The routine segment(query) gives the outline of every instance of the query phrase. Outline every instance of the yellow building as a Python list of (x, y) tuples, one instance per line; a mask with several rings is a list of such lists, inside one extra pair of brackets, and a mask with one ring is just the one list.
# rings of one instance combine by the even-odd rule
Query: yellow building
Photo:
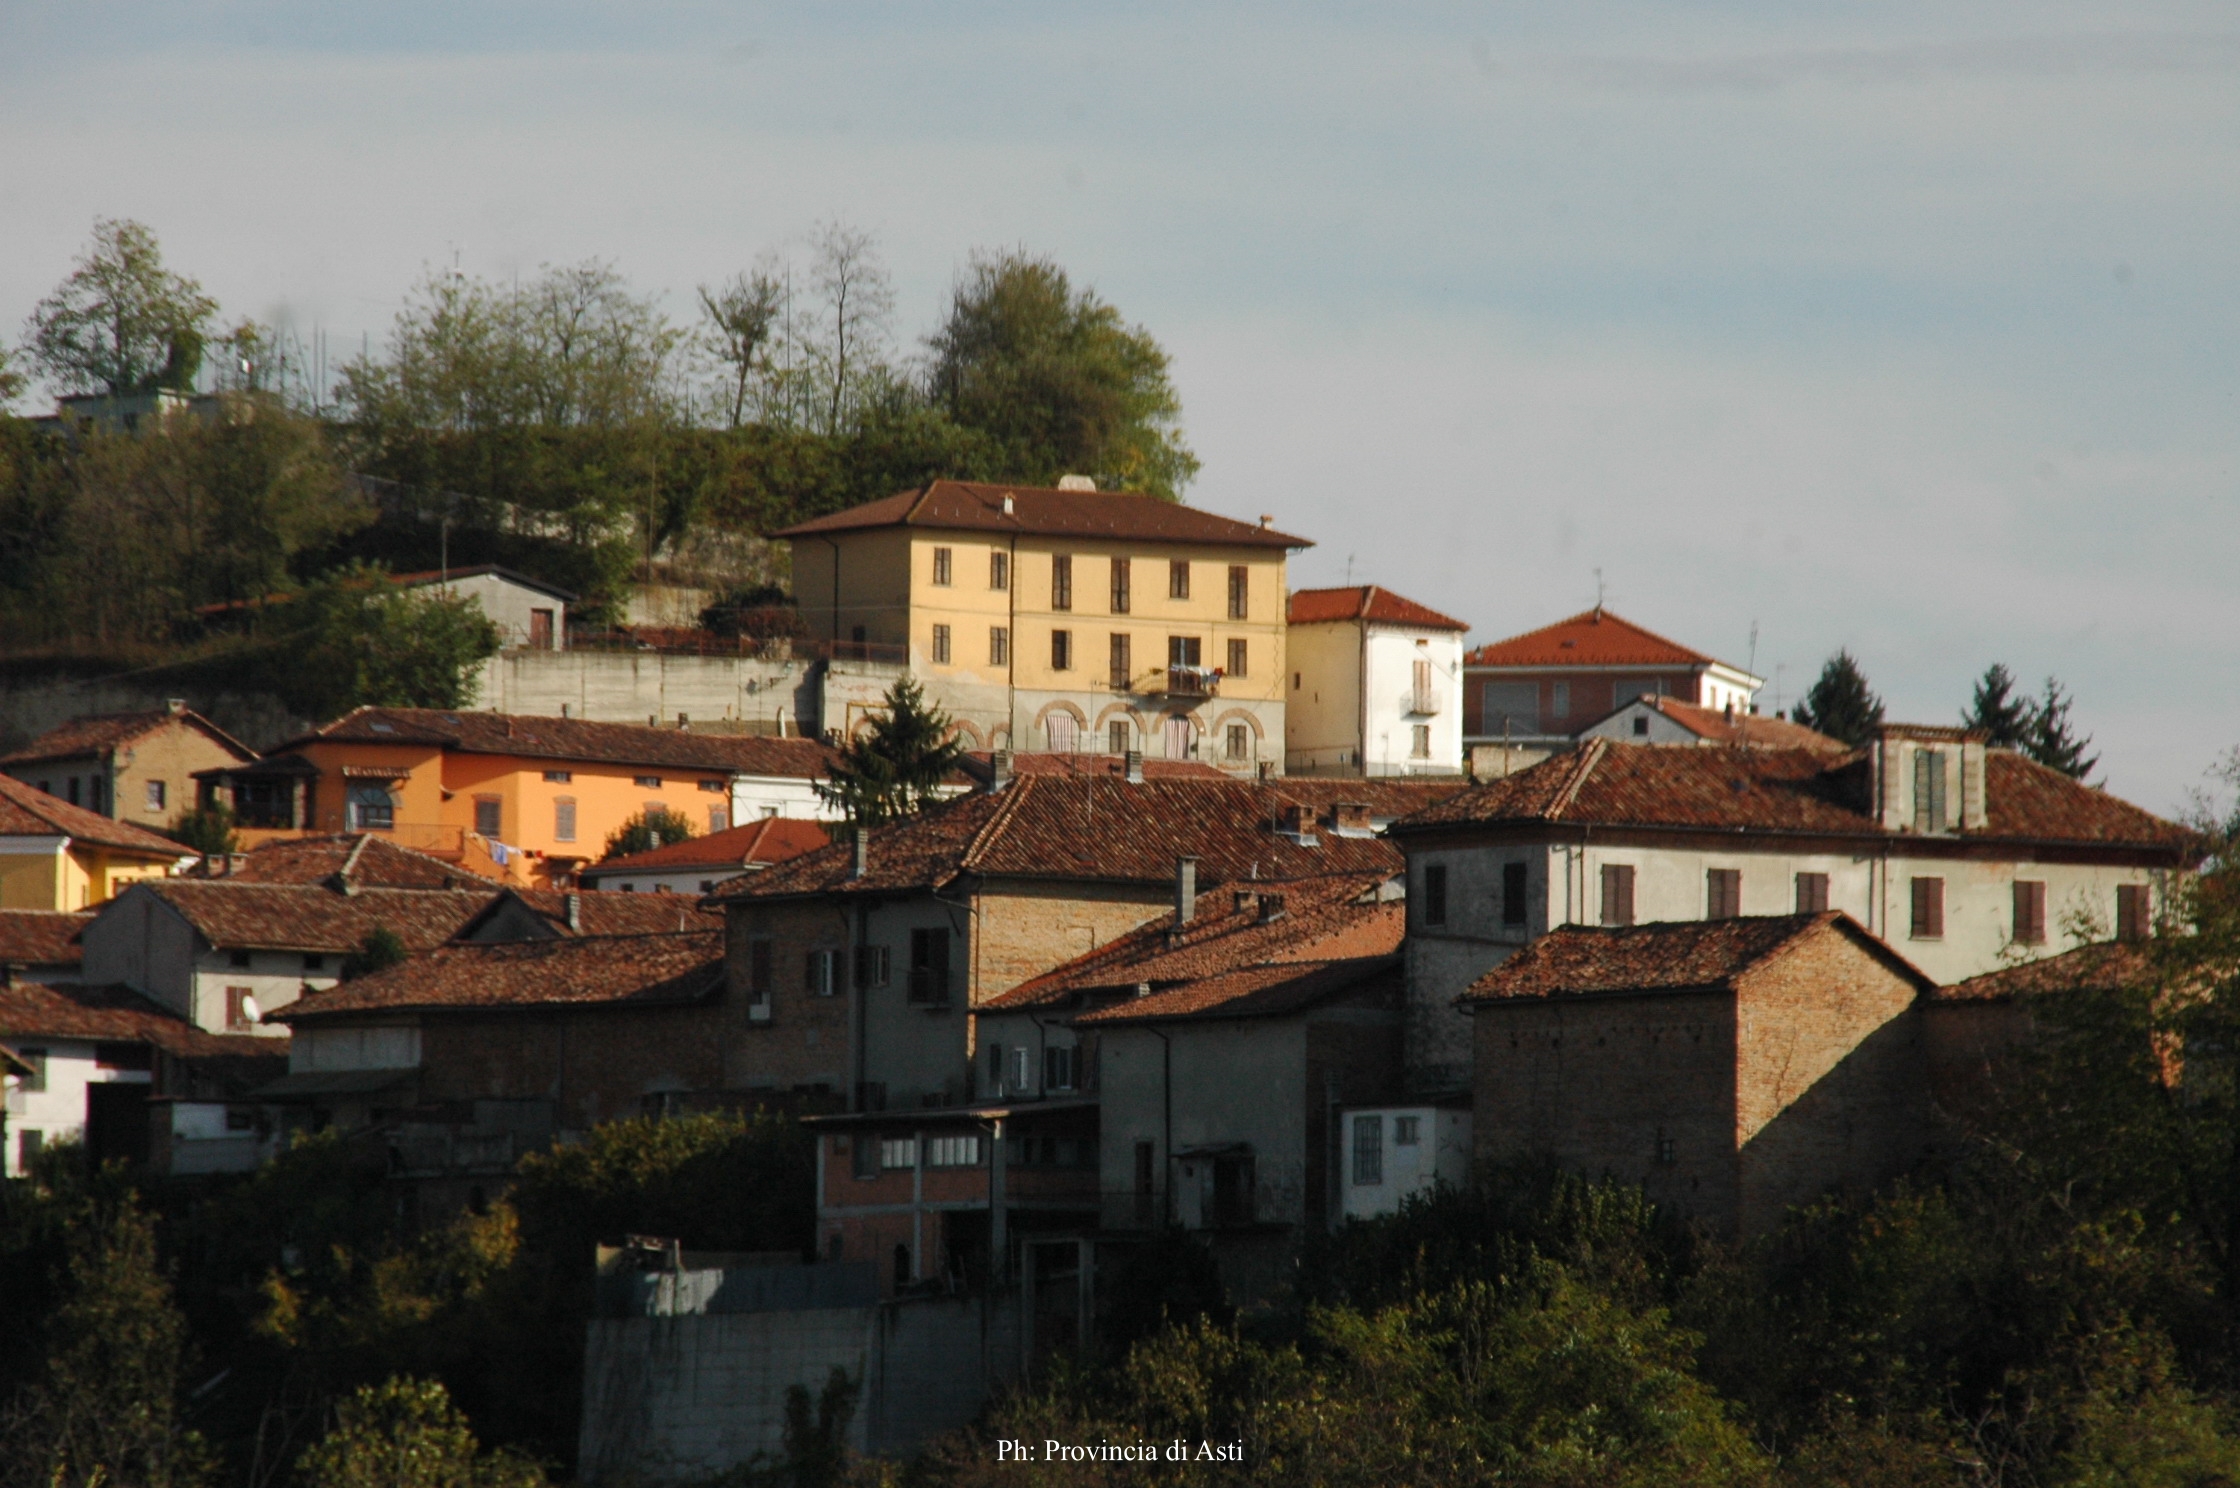
[(1240, 772), (1281, 768), (1284, 755), (1286, 560), (1303, 538), (1143, 495), (1101, 492), (1070, 482), (1060, 489), (943, 481), (783, 530), (792, 547), (794, 587), (804, 618), (827, 654), (822, 715), (826, 728), (849, 731), (906, 668), (976, 748), (1069, 753), (1140, 750), (1149, 758), (1197, 759)]
[(22, 782), (0, 774), (0, 908), (74, 912), (104, 903), (129, 882), (166, 876), (192, 853), (180, 844), (145, 829), (60, 800)]

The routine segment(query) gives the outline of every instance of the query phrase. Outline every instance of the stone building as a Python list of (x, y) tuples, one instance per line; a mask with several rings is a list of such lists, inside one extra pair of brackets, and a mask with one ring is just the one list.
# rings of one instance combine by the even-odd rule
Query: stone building
[(0, 759), (0, 772), (52, 795), (100, 814), (160, 832), (196, 803), (193, 777), (198, 772), (254, 760), (254, 751), (176, 699), (163, 710), (82, 716), (47, 732)]

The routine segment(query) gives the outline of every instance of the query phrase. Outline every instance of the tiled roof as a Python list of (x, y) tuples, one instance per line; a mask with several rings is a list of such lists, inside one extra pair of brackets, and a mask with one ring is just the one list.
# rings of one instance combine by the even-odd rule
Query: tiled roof
[(602, 876), (623, 872), (686, 871), (702, 869), (736, 872), (749, 865), (777, 863), (831, 844), (833, 831), (822, 823), (794, 818), (768, 817), (737, 827), (619, 858), (611, 858), (583, 870), (581, 876)]
[(0, 768), (93, 756), (103, 756), (154, 732), (175, 720), (196, 728), (245, 761), (255, 758), (254, 751), (191, 709), (175, 713), (167, 709), (77, 717), (38, 737), (23, 748), (0, 758)]
[(1377, 585), (1297, 590), (1289, 597), (1288, 624), (1295, 625), (1358, 620), (1419, 628), (1467, 631), (1468, 625)]
[(544, 593), (564, 602), (574, 602), (579, 598), (576, 594), (514, 569), (495, 564), (484, 564), (465, 567), (392, 574), (387, 577), (398, 586), (413, 587), (451, 582), (473, 577), (492, 576)]
[[(1398, 951), (1405, 932), (1405, 905), (1397, 899), (1379, 901), (1378, 892), (1393, 876), (1380, 872), (1304, 880), (1279, 886), (1239, 884), (1199, 896), (1194, 917), (1177, 938), (1172, 911), (987, 1002), (981, 1011), (1062, 1005), (1084, 994), (1135, 988), (1148, 982), (1154, 989), (1260, 965), (1383, 955)], [(1262, 898), (1279, 899), (1281, 909), (1268, 919)]]
[[(1402, 834), (1459, 825), (1554, 824), (1841, 836), (1928, 842), (1940, 840), (1884, 831), (1867, 809), (1868, 771), (1863, 750), (1839, 758), (1801, 749), (1679, 748), (1633, 745), (1597, 738), (1508, 777), (1487, 782), (1402, 820), (1392, 830)], [(2137, 849), (2191, 861), (2201, 850), (2194, 833), (2009, 751), (1990, 750), (1986, 760), (1986, 828), (1950, 839)]]
[(1271, 964), (1212, 976), (1087, 1013), (1076, 1019), (1077, 1025), (1107, 1026), (1178, 1019), (1223, 1019), (1282, 1016), (1305, 1011), (1340, 995), (1396, 1010), (1402, 1004), (1405, 982), (1404, 968), (1398, 955), (1316, 962)]
[[(996, 792), (966, 796), (870, 834), (865, 875), (851, 878), (853, 847), (849, 838), (728, 885), (712, 897), (737, 901), (828, 893), (889, 892), (939, 887), (962, 875), (1146, 884), (1172, 882), (1177, 856), (1197, 856), (1201, 884), (1253, 879), (1276, 880), (1398, 870), (1401, 856), (1383, 839), (1318, 832), (1315, 847), (1300, 846), (1275, 830), (1293, 783), (1152, 779), (1136, 785), (1119, 779), (1029, 775)], [(1352, 781), (1315, 784), (1360, 786)]]
[(1715, 659), (1649, 631), (1599, 607), (1542, 628), (1473, 649), (1465, 657), (1466, 666), (1512, 666), (1549, 667), (1686, 666), (1712, 665)]
[(342, 833), (309, 837), (275, 839), (233, 858), (207, 858), (190, 869), (188, 877), (253, 883), (314, 884), (345, 881), (362, 888), (424, 889), (472, 889), (488, 887), (487, 879), (372, 833)]
[(423, 745), (461, 752), (593, 763), (639, 765), (737, 773), (742, 775), (809, 779), (825, 777), (836, 751), (818, 740), (710, 733), (564, 718), (521, 716), (485, 712), (363, 707), (284, 748), (325, 741)]
[(12, 778), (0, 774), (0, 836), (67, 836), (72, 840), (158, 858), (189, 857), (191, 851), (178, 842), (132, 824), (113, 819), (63, 801)]
[(1545, 934), (1475, 981), (1458, 1001), (1461, 1005), (1596, 994), (1730, 990), (1743, 973), (1805, 938), (1831, 934), (1843, 936), (1914, 983), (1921, 993), (1932, 992), (1936, 984), (1837, 910), (1812, 914), (1650, 924), (1623, 927), (1564, 926)]
[(1848, 753), (1850, 747), (1841, 741), (1785, 719), (1738, 712), (1730, 718), (1722, 711), (1684, 703), (1668, 696), (1645, 697), (1638, 700), (1704, 740), (1722, 743), (1738, 743), (1751, 748), (1800, 748), (1831, 755)]
[[(1029, 775), (1056, 775), (1121, 777), (1125, 772), (1124, 756), (1104, 753), (1019, 753), (1012, 755), (1011, 764), (1013, 777)], [(1145, 759), (1140, 762), (1145, 779), (1189, 779), (1228, 780), (1237, 778), (1204, 761)], [(978, 751), (965, 754), (959, 761), (961, 771), (978, 785), (986, 786), (994, 777), (990, 751)]]
[(310, 993), (271, 1015), (273, 1021), (297, 1024), (345, 1015), (415, 1010), (492, 1010), (587, 1006), (659, 1005), (695, 1002), (713, 994), (722, 986), (724, 946), (721, 930), (444, 946), (379, 972)]
[[(792, 538), (905, 525), (932, 528), (1157, 542), (1293, 548), (1312, 546), (1307, 539), (1138, 493), (1063, 490), (1002, 484), (943, 480), (780, 530), (774, 537)], [(1011, 498), (1012, 512), (1004, 512), (1005, 497)]]
[[(563, 936), (603, 936), (660, 934), (721, 928), (722, 916), (702, 909), (697, 896), (685, 894), (630, 894), (600, 891), (569, 892), (543, 889), (509, 888), (501, 891), (488, 907), (459, 928), (456, 939), (471, 938), (479, 926), (509, 902), (518, 902)], [(577, 926), (568, 925), (568, 899), (575, 898)]]
[[(151, 1000), (125, 987), (27, 983), (0, 987), (0, 1037), (18, 1045), (35, 1037), (147, 1043), (181, 1057), (208, 1057), (242, 1053), (242, 1038), (208, 1034)], [(284, 1055), (288, 1046), (285, 1038), (264, 1039), (274, 1054)]]
[(2156, 968), (2145, 947), (2136, 943), (2102, 942), (2003, 968), (1938, 989), (1935, 999), (1941, 1002), (1996, 1001), (2075, 989), (2105, 990), (2132, 986), (2151, 981)]
[(0, 965), (41, 966), (78, 965), (82, 960), (82, 948), (78, 940), (79, 932), (94, 918), (90, 912), (64, 912), (18, 909), (0, 909)]
[(371, 888), (345, 894), (321, 886), (171, 879), (143, 882), (126, 891), (152, 893), (180, 913), (215, 948), (345, 953), (357, 949), (378, 925), (392, 930), (410, 951), (442, 944), (492, 899), (494, 891), (425, 891)]

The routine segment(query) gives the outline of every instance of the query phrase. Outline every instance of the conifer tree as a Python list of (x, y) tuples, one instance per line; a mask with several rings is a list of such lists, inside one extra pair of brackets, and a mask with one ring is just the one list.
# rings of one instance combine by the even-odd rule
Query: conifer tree
[(940, 709), (925, 702), (921, 688), (907, 675), (899, 678), (886, 696), (886, 709), (861, 735), (845, 744), (832, 768), (830, 784), (819, 782), (817, 789), (824, 798), (841, 808), (852, 825), (873, 826), (915, 814), (934, 801), (937, 789), (964, 753), (964, 745), (951, 735), (950, 720)]
[(1847, 649), (1841, 649), (1825, 663), (1820, 676), (1794, 710), (1794, 721), (1853, 746), (1863, 744), (1884, 718), (1884, 705), (1868, 686), (1867, 679)]
[(1984, 730), (1993, 747), (2023, 748), (2035, 725), (2033, 702), (2027, 697), (2014, 695), (2015, 678), (2002, 663), (1993, 663), (1976, 683), (1970, 705), (1962, 714), (1961, 723), (1964, 728)]
[(2070, 721), (2071, 698), (2054, 677), (2048, 676), (2043, 699), (2028, 705), (2030, 710), (2026, 736), (2021, 745), (2023, 752), (2038, 762), (2081, 781), (2097, 766), (2099, 756), (2085, 754), (2092, 741), (2090, 736), (2077, 734)]

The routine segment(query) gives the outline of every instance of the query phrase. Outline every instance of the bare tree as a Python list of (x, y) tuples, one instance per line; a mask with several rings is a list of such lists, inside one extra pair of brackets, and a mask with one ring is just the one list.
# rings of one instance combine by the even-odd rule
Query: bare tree
[(825, 383), (822, 400), (826, 433), (838, 433), (844, 426), (845, 416), (862, 401), (862, 393), (886, 375), (883, 353), (888, 345), (895, 297), (873, 235), (836, 221), (820, 224), (812, 239), (811, 281), (820, 299), (820, 357)]
[(742, 272), (718, 287), (700, 286), (698, 292), (706, 325), (705, 336), (715, 357), (729, 369), (726, 375), (730, 427), (738, 428), (744, 420), (749, 393), (755, 381), (758, 367), (767, 374), (770, 343), (785, 300), (785, 285), (780, 275), (759, 269), (751, 275)]

